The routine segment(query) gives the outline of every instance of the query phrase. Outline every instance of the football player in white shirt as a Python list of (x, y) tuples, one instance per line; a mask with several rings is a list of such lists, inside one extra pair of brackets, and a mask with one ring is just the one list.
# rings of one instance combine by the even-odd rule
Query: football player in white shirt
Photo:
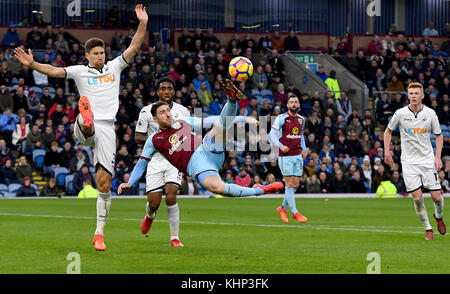
[[(159, 208), (161, 201), (163, 189), (165, 189), (165, 200), (166, 204), (171, 236), (171, 246), (176, 247), (183, 247), (183, 245), (179, 240), (179, 208), (176, 199), (178, 189), (181, 184), (181, 175), (177, 168), (172, 165), (165, 157), (158, 152), (152, 158), (149, 162), (147, 167), (146, 182), (146, 191), (148, 202), (146, 205), (146, 215), (141, 225), (141, 233), (146, 234), (150, 229), (153, 221)], [(161, 101), (168, 103), (170, 105), (171, 113), (174, 119), (178, 119), (182, 117), (189, 117), (190, 113), (186, 107), (172, 101), (175, 95), (175, 82), (169, 77), (163, 77), (156, 82), (157, 94)], [(148, 137), (159, 130), (159, 126), (151, 114), (152, 104), (142, 108), (139, 115), (138, 123), (136, 127), (135, 139), (136, 143), (144, 145)]]
[(61, 68), (39, 63), (34, 61), (31, 49), (27, 53), (19, 47), (14, 50), (14, 54), (22, 64), (26, 65), (39, 72), (51, 77), (73, 79), (80, 94), (79, 106), (80, 114), (76, 120), (74, 132), (79, 142), (93, 148), (99, 194), (97, 202), (97, 226), (93, 241), (95, 249), (102, 251), (106, 249), (103, 238), (103, 231), (110, 208), (111, 202), (110, 194), (112, 177), (114, 172), (116, 145), (114, 127), (114, 121), (119, 105), (118, 101), (121, 71), (126, 68), (140, 49), (147, 31), (148, 16), (145, 8), (141, 3), (134, 8), (140, 24), (129, 46), (122, 55), (110, 61), (105, 66), (105, 52), (103, 40), (95, 38), (88, 39), (85, 45), (86, 57), (89, 62), (89, 66), (78, 65)]
[[(442, 168), (441, 153), (443, 145), (443, 138), (438, 119), (434, 110), (422, 104), (424, 96), (423, 87), (420, 83), (415, 82), (408, 85), (408, 97), (410, 101), (409, 105), (399, 109), (395, 112), (386, 129), (384, 135), (385, 162), (393, 168), (394, 163), (389, 148), (393, 131), (398, 127), (400, 132), (402, 152), (401, 155), (401, 160), (403, 176), (407, 191), (411, 193), (414, 199), (415, 210), (426, 230), (426, 240), (434, 240), (434, 234), (428, 218), (421, 189), (422, 186), (429, 190), (435, 206), (435, 212), (433, 215), (436, 221), (439, 233), (443, 235), (447, 232), (442, 215), (444, 203), (444, 198), (441, 194), (441, 187), (438, 175), (438, 171)], [(436, 153), (435, 156), (433, 150), (430, 140), (430, 133), (436, 134)]]

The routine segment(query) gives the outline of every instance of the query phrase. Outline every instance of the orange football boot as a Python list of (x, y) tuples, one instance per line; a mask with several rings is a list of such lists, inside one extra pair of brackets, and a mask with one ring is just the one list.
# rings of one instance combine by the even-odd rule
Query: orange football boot
[(146, 215), (141, 224), (141, 230), (142, 234), (147, 234), (151, 227), (154, 219), (149, 217), (150, 216)]
[(434, 234), (432, 229), (430, 230), (426, 230), (426, 236), (425, 240), (434, 240)]
[(184, 247), (184, 246), (178, 239), (174, 239), (172, 240), (171, 241), (171, 246), (174, 247)]
[(284, 184), (280, 182), (274, 182), (274, 183), (267, 185), (264, 186), (260, 184), (256, 184), (252, 187), (255, 188), (260, 188), (263, 190), (264, 194), (267, 194), (276, 192), (279, 190), (284, 188)]
[(284, 223), (288, 223), (287, 212), (286, 210), (281, 207), (283, 206), (279, 206), (278, 208), (277, 206), (277, 211), (280, 215), (281, 219)]
[(441, 235), (445, 235), (446, 233), (446, 227), (442, 217), (440, 219), (436, 217), (435, 213), (433, 213), (433, 215), (436, 221), (438, 230)]
[(239, 100), (243, 98), (243, 93), (235, 86), (231, 80), (227, 79), (226, 78), (224, 82), (222, 79), (219, 83), (222, 88), (229, 97), (234, 100)]
[(293, 216), (291, 217), (299, 222), (303, 223), (307, 221), (308, 219), (304, 216), (302, 215), (298, 212), (296, 212), (296, 213), (292, 215)]
[(104, 243), (103, 236), (99, 234), (98, 234), (94, 236), (94, 238), (93, 242), (94, 246), (97, 251), (103, 251), (107, 248), (106, 247)]
[(84, 124), (87, 128), (91, 128), (93, 124), (93, 114), (91, 108), (90, 102), (88, 98), (85, 96), (81, 96), (83, 97), (80, 97), (78, 104), (79, 111), (83, 119)]

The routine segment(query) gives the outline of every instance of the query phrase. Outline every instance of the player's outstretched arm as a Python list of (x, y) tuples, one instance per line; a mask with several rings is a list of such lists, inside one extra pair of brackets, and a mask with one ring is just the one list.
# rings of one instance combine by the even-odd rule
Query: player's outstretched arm
[(137, 163), (132, 172), (130, 176), (130, 179), (128, 183), (122, 183), (118, 188), (117, 192), (119, 195), (123, 192), (121, 191), (128, 189), (132, 186), (137, 182), (139, 181), (146, 169), (147, 168), (148, 160), (143, 158), (140, 158)]
[(34, 61), (32, 51), (31, 49), (28, 50), (28, 54), (21, 48), (19, 47), (14, 49), (14, 56), (23, 64), (37, 71), (50, 77), (61, 78), (66, 78), (66, 72), (63, 68), (55, 67), (51, 65), (47, 64), (42, 64)]
[(128, 183), (123, 183), (119, 186), (118, 190), (118, 194), (121, 194), (123, 190), (125, 190), (129, 188), (139, 181), (143, 174), (146, 170), (148, 162), (150, 161), (154, 153), (158, 152), (157, 151), (154, 146), (152, 142), (152, 139), (154, 135), (153, 133), (147, 140), (144, 146), (143, 151), (130, 176), (130, 179)]
[(135, 34), (128, 48), (123, 52), (123, 57), (127, 63), (130, 63), (134, 57), (140, 49), (144, 39), (147, 30), (148, 16), (146, 11), (146, 7), (141, 4), (138, 4), (135, 9), (136, 14), (139, 21), (139, 25)]

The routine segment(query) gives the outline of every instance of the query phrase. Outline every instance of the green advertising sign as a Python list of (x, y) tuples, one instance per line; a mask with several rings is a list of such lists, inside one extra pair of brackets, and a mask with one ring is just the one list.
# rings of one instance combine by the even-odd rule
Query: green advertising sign
[(315, 63), (315, 56), (313, 55), (295, 55), (295, 57), (299, 62), (304, 63)]

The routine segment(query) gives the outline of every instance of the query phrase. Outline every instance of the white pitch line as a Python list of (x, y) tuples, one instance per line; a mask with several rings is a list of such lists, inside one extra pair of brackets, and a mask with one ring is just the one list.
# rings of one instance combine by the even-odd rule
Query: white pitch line
[[(258, 224), (223, 223), (219, 222), (186, 221), (181, 222), (187, 224), (210, 225), (233, 226), (267, 227), (272, 228), (290, 228), (299, 229), (322, 230), (329, 230), (352, 231), (368, 232), (391, 233), (418, 234), (423, 234), (423, 232), (413, 231), (391, 230), (371, 229), (371, 227), (376, 228), (393, 228), (397, 227), (406, 228), (411, 228), (418, 229), (418, 227), (385, 226), (353, 226), (347, 225), (339, 226), (317, 225), (306, 225), (302, 224), (296, 225), (280, 225)], [(51, 215), (29, 214), (3, 213), (0, 212), (0, 216), (12, 216), (31, 217), (54, 218), (83, 219), (96, 219), (96, 217), (82, 216), (73, 216)], [(143, 219), (125, 218), (114, 218), (112, 217), (108, 220), (129, 221), (134, 221), (139, 222)], [(155, 222), (169, 222), (166, 220), (158, 220)]]

